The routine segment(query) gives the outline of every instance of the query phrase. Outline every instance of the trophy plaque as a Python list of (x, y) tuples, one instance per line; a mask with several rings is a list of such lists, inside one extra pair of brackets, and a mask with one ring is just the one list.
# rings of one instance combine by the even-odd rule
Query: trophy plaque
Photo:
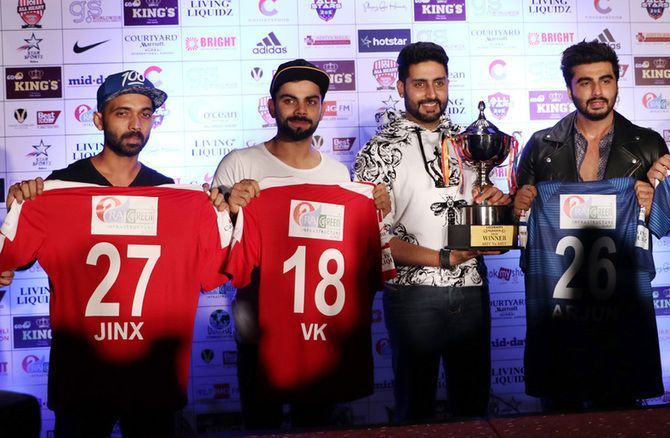
[[(485, 201), (479, 205), (468, 205), (459, 208), (460, 218), (460, 225), (448, 225), (447, 248), (465, 250), (506, 250), (517, 248), (518, 228), (513, 221), (511, 205), (505, 206), (498, 206), (490, 205)], [(489, 178), (489, 174), (493, 168), (503, 163), (510, 153), (511, 148), (515, 153), (517, 142), (514, 137), (504, 133), (486, 119), (484, 114), (485, 104), (481, 100), (478, 106), (480, 117), (465, 130), (452, 138), (456, 151), (460, 156), (465, 164), (475, 170), (477, 174), (473, 187), (479, 187), (481, 191), (487, 185), (493, 185)], [(515, 188), (511, 182), (509, 191), (514, 192)]]

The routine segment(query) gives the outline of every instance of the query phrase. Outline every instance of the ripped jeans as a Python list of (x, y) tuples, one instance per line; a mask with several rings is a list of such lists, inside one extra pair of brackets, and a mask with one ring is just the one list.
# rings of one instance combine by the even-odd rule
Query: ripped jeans
[(466, 287), (407, 286), (386, 284), (383, 296), (384, 316), (391, 343), (393, 368), (395, 377), (394, 392), (396, 403), (395, 419), (399, 422), (430, 420), (434, 415), (439, 366), (439, 360), (443, 358), (448, 402), (448, 414), (459, 417), (485, 416), (487, 412), (490, 387), (490, 318), (488, 286)]

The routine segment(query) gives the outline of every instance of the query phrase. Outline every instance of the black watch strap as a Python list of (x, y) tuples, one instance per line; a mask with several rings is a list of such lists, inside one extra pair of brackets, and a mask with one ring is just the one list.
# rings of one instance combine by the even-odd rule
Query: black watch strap
[(451, 250), (446, 248), (441, 248), (439, 254), (440, 269), (451, 269), (452, 267), (450, 263), (450, 258)]

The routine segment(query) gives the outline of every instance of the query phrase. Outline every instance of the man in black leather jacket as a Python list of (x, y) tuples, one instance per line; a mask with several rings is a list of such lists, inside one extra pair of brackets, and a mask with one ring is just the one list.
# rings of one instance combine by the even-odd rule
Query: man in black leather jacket
[[(613, 109), (618, 93), (619, 64), (616, 53), (606, 44), (585, 41), (567, 48), (563, 53), (561, 67), (569, 95), (577, 110), (566, 116), (552, 127), (535, 133), (524, 148), (518, 167), (518, 181), (520, 188), (514, 200), (514, 212), (517, 217), (529, 209), (533, 200), (537, 195), (536, 184), (543, 181), (582, 182), (629, 176), (635, 179), (635, 194), (639, 204), (649, 214), (653, 197), (652, 179), (662, 179), (670, 165), (667, 146), (661, 136), (652, 130), (636, 126)], [(588, 369), (562, 369), (547, 356), (545, 368), (556, 369), (552, 382), (533, 388), (530, 394), (542, 397), (543, 407), (547, 410), (578, 410), (586, 408), (624, 408), (634, 406), (640, 393), (634, 388), (602, 387), (594, 383), (593, 389), (584, 390), (581, 396), (568, 388), (575, 375), (589, 374)], [(553, 329), (542, 332), (532, 332), (533, 337), (546, 336), (545, 345), (549, 345), (554, 358), (562, 358), (565, 354), (558, 350), (570, 345), (563, 330)], [(630, 375), (634, 368), (628, 364), (618, 368), (616, 364), (608, 363), (597, 346), (587, 353), (603, 363), (607, 369), (625, 380), (640, 381)], [(645, 397), (663, 393), (660, 369), (660, 359), (657, 353), (652, 356), (638, 359), (655, 363), (657, 371), (645, 377), (653, 382), (654, 391), (647, 390)], [(545, 296), (545, 291), (526, 289), (527, 305), (536, 306)], [(653, 309), (646, 313), (640, 309), (632, 310), (636, 318), (653, 323)], [(625, 348), (615, 336), (609, 335), (599, 345), (612, 344)], [(546, 263), (536, 251), (526, 254), (526, 265), (530, 257), (535, 257), (533, 263)], [(552, 315), (550, 319), (534, 326), (555, 327)], [(579, 323), (561, 325), (564, 329), (579, 330)], [(642, 297), (648, 308), (653, 308), (650, 297)], [(576, 264), (577, 254), (576, 250), (567, 254)], [(592, 292), (585, 290), (583, 302), (587, 302)], [(545, 301), (553, 303), (557, 302), (555, 293)], [(583, 303), (571, 301), (580, 309)], [(616, 306), (615, 301), (608, 301), (608, 305)], [(596, 322), (592, 326), (606, 327)], [(595, 271), (592, 276), (603, 274)], [(626, 364), (622, 356), (621, 363)]]
[[(519, 162), (518, 175), (519, 190), (514, 200), (514, 212), (518, 218), (522, 210), (528, 210), (537, 193), (534, 186), (541, 181), (586, 181), (617, 177), (630, 176), (638, 180), (635, 188), (639, 203), (649, 213), (654, 190), (647, 180), (647, 173), (658, 159), (669, 151), (661, 135), (652, 130), (635, 125), (613, 109), (618, 91), (619, 66), (617, 56), (609, 46), (594, 42), (581, 42), (566, 49), (563, 55), (562, 68), (568, 92), (577, 109), (550, 128), (534, 133), (524, 149)], [(581, 153), (576, 146), (576, 142), (581, 144)]]

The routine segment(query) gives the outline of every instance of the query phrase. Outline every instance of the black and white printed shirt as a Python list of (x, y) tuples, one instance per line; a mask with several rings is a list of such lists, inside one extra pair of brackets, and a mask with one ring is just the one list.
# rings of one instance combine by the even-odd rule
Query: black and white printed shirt
[[(463, 194), (459, 189), (461, 174), (456, 153), (452, 148), (449, 154), (449, 173), (446, 187), (435, 187), (443, 181), (441, 162), (441, 141), (443, 137), (459, 133), (462, 129), (452, 123), (446, 114), (442, 116), (439, 127), (432, 132), (406, 119), (403, 113), (393, 111), (386, 114), (389, 121), (359, 152), (354, 165), (354, 180), (386, 184), (389, 190), (392, 204), (391, 216), (394, 236), (410, 243), (437, 250), (445, 246), (448, 224), (458, 224), (460, 220), (458, 207), (472, 202), (472, 189), (476, 174), (472, 169), (463, 164)], [(397, 266), (398, 276), (390, 282), (401, 285), (424, 285), (457, 287), (482, 285), (485, 280), (480, 272), (483, 268), (475, 258), (448, 270), (435, 267), (415, 266)], [(423, 145), (424, 155), (420, 152)]]

